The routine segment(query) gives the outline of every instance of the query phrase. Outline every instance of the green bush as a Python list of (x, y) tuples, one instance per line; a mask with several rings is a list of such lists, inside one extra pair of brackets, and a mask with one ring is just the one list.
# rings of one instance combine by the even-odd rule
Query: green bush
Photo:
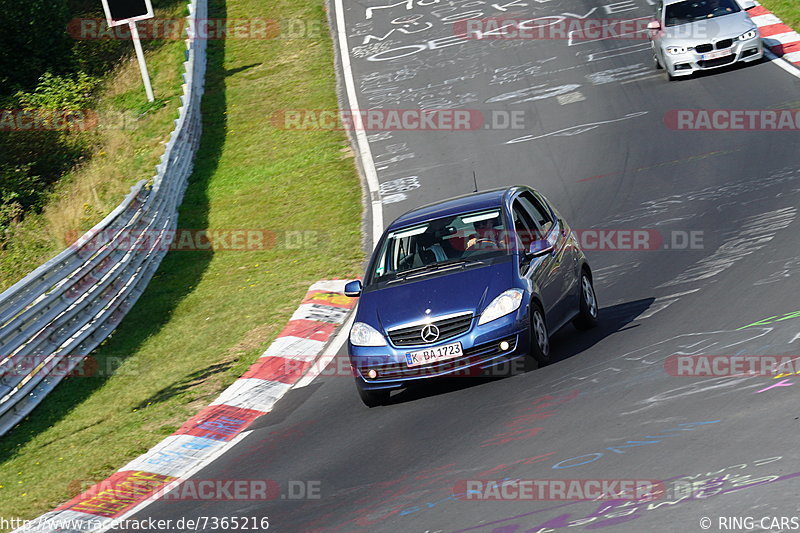
[(17, 92), (16, 99), (24, 109), (33, 110), (43, 109), (48, 110), (81, 110), (89, 107), (92, 101), (94, 92), (101, 80), (83, 72), (79, 72), (73, 76), (56, 76), (50, 73), (46, 73), (39, 79), (39, 83), (32, 92)]

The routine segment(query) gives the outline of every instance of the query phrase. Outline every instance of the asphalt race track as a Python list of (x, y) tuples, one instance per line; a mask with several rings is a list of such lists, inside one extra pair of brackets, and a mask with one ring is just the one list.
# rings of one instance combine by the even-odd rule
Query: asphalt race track
[[(201, 479), (272, 479), (285, 490), (293, 482), (310, 482), (319, 489), (319, 497), (270, 501), (156, 502), (133, 518), (267, 516), (274, 531), (465, 531), (507, 533), (598, 530), (611, 532), (700, 531), (703, 516), (719, 531), (719, 517), (800, 517), (800, 385), (800, 376), (684, 377), (671, 375), (666, 362), (671, 355), (797, 355), (800, 344), (800, 221), (800, 150), (796, 132), (684, 131), (668, 127), (677, 109), (800, 109), (800, 79), (768, 60), (669, 83), (654, 67), (646, 39), (467, 40), (455, 36), (454, 21), (490, 17), (636, 18), (652, 15), (649, 0), (529, 0), (523, 1), (345, 0), (344, 16), (358, 102), (343, 101), (343, 106), (364, 109), (465, 109), (481, 111), (486, 126), (468, 131), (366, 131), (381, 188), (385, 223), (415, 206), (472, 191), (473, 169), (481, 189), (524, 183), (542, 191), (575, 228), (590, 236), (613, 230), (648, 230), (648, 249), (619, 249), (610, 238), (598, 249), (587, 248), (601, 306), (600, 327), (585, 333), (566, 326), (553, 340), (555, 364), (502, 379), (456, 378), (396, 394), (388, 405), (369, 410), (361, 404), (349, 375), (327, 375), (289, 393), (237, 446), (194, 477)], [(454, 497), (466, 479), (661, 480), (670, 488), (678, 478), (696, 482), (688, 494), (671, 491), (654, 501), (491, 501)], [(503, 127), (511, 116), (521, 121), (522, 129)]]

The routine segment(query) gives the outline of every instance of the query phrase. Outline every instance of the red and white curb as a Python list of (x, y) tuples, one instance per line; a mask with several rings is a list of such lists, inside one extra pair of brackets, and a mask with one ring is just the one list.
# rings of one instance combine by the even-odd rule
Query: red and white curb
[(800, 35), (790, 27), (782, 22), (777, 16), (761, 5), (757, 6), (748, 10), (748, 13), (755, 24), (758, 26), (760, 34), (765, 45), (774, 55), (781, 58), (797, 67), (800, 67)]
[(146, 453), (135, 459), (108, 478), (54, 510), (39, 517), (15, 532), (97, 531), (107, 529), (118, 519), (157, 495), (162, 495), (171, 483), (185, 479), (220, 455), (244, 436), (242, 432), (256, 419), (268, 413), (277, 401), (297, 383), (322, 355), (335, 330), (344, 323), (357, 300), (344, 296), (345, 280), (319, 281), (311, 286), (300, 306), (280, 335), (242, 377), (221, 393), (219, 397), (175, 432)]

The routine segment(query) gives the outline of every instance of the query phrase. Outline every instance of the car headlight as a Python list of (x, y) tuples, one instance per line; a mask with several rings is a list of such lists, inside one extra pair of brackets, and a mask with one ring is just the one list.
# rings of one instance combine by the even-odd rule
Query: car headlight
[(671, 55), (678, 55), (683, 54), (687, 52), (687, 48), (686, 47), (678, 46), (667, 46), (666, 51)]
[(755, 38), (758, 34), (757, 30), (753, 29), (743, 34), (738, 37), (739, 40), (749, 40)]
[(478, 325), (487, 323), (516, 311), (520, 306), (522, 302), (523, 290), (515, 288), (506, 291), (495, 298), (487, 307), (482, 314), (479, 320)]
[(349, 338), (352, 345), (357, 346), (386, 346), (386, 341), (382, 334), (368, 324), (361, 322), (356, 322), (351, 329)]

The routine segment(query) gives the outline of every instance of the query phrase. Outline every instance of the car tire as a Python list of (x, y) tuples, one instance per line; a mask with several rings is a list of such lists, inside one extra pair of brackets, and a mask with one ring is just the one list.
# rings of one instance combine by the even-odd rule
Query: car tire
[(551, 362), (551, 355), (549, 335), (546, 324), (544, 313), (541, 306), (537, 303), (531, 303), (530, 349), (530, 356), (539, 363), (539, 366), (545, 366)]
[(654, 63), (656, 70), (659, 70), (663, 69), (663, 68), (656, 54), (654, 53), (653, 57)]
[(380, 390), (371, 391), (362, 389), (359, 385), (357, 387), (358, 392), (363, 404), (370, 408), (384, 405), (388, 400), (390, 396), (390, 391)]
[(586, 270), (581, 272), (579, 303), (579, 315), (573, 320), (573, 324), (577, 329), (586, 330), (597, 326), (598, 311), (598, 307), (596, 295), (591, 278)]

